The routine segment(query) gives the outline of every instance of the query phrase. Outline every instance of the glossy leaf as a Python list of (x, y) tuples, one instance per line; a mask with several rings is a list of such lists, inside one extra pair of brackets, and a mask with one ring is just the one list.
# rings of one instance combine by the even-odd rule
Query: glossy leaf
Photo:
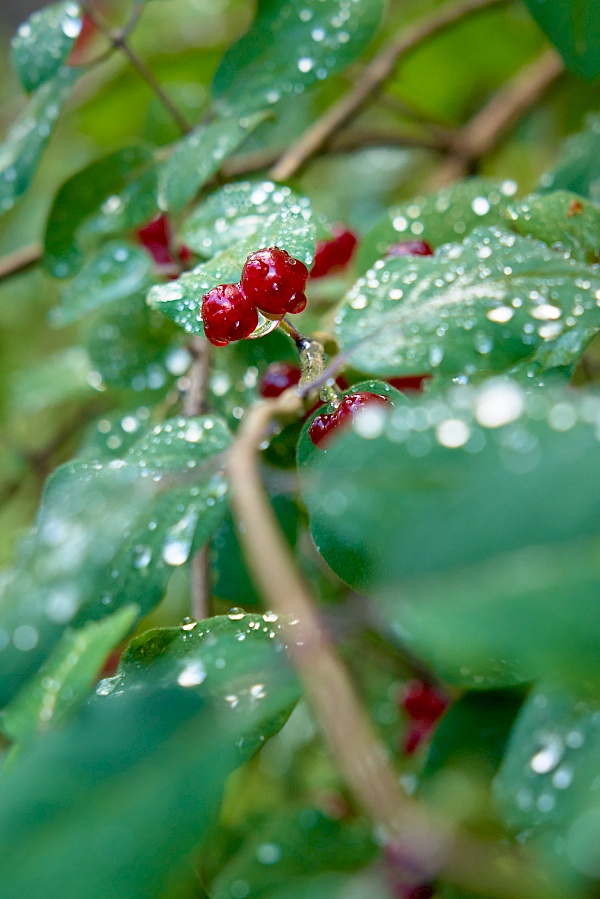
[(70, 283), (61, 290), (61, 305), (53, 310), (52, 319), (56, 324), (65, 325), (77, 320), (95, 309), (120, 300), (123, 301), (136, 294), (151, 282), (152, 262), (150, 255), (142, 248), (122, 241), (111, 241), (92, 257)]
[(365, 372), (383, 376), (432, 372), (454, 377), (500, 372), (541, 350), (564, 342), (571, 331), (574, 342), (600, 327), (600, 309), (597, 304), (600, 279), (595, 270), (553, 251), (543, 243), (490, 228), (476, 230), (460, 244), (445, 245), (432, 257), (392, 257), (380, 262), (352, 288), (340, 307), (336, 320), (336, 331), (341, 347), (349, 354), (352, 365)]
[(68, 0), (52, 4), (31, 15), (19, 28), (12, 41), (12, 62), (26, 91), (31, 92), (56, 75), (68, 58), (82, 27), (81, 9), (78, 3)]
[[(346, 893), (333, 891), (321, 893), (317, 875), (325, 875), (333, 869), (337, 872), (333, 881), (326, 877), (329, 891), (341, 873), (363, 868), (378, 854), (371, 829), (364, 820), (336, 820), (328, 817), (314, 807), (288, 807), (271, 815), (221, 871), (212, 886), (213, 899), (229, 899), (236, 883), (245, 883), (249, 889), (248, 895), (256, 899), (285, 895), (342, 897)], [(346, 877), (339, 879), (347, 886)]]
[(68, 98), (79, 75), (77, 71), (64, 68), (51, 80), (42, 85), (31, 98), (23, 114), (11, 128), (0, 146), (0, 213), (11, 209), (16, 201), (28, 188), (35, 174), (41, 157), (55, 125), (63, 105)]
[[(476, 391), (467, 387), (415, 402), (396, 400), (392, 412), (372, 408), (322, 451), (304, 452), (305, 442), (300, 443), (303, 489), (316, 547), (336, 574), (356, 589), (379, 599), (388, 636), (406, 644), (445, 679), (476, 688), (507, 685), (547, 672), (576, 682), (583, 676), (598, 679), (596, 598), (600, 583), (598, 556), (600, 525), (596, 500), (600, 446), (597, 440), (600, 405), (597, 395), (557, 391), (526, 393), (510, 381), (490, 381)], [(571, 615), (572, 596), (578, 597), (578, 615)]]
[(568, 190), (587, 198), (596, 203), (600, 203), (600, 115), (592, 114), (587, 117), (585, 129), (569, 138), (565, 143), (555, 167), (541, 177), (539, 191)]
[(592, 79), (600, 74), (600, 7), (595, 0), (553, 0), (553, 2), (539, 2), (539, 0), (525, 0), (530, 13), (552, 43), (556, 46), (568, 68), (581, 77)]
[(517, 719), (502, 766), (494, 782), (496, 804), (508, 827), (515, 832), (524, 832), (529, 839), (538, 839), (545, 834), (560, 834), (565, 843), (566, 861), (582, 874), (597, 875), (598, 867), (597, 845), (600, 804), (597, 793), (598, 781), (597, 760), (600, 749), (600, 714), (596, 696), (567, 691), (552, 682), (544, 682), (533, 691)]
[(207, 197), (184, 221), (182, 228), (182, 242), (201, 256), (209, 258), (225, 251), (239, 242), (246, 241), (257, 236), (269, 218), (290, 206), (299, 206), (308, 222), (312, 218), (309, 200), (293, 192), (289, 187), (269, 181), (258, 180), (235, 182), (224, 186)]
[(263, 112), (246, 118), (222, 118), (195, 129), (174, 145), (169, 156), (159, 168), (158, 177), (158, 203), (161, 210), (176, 211), (181, 209), (197, 194), (200, 189), (219, 168), (224, 160), (235, 151), (265, 118)]
[(89, 355), (80, 346), (74, 346), (47, 357), (36, 366), (27, 368), (17, 372), (12, 381), (9, 396), (9, 406), (21, 415), (31, 414), (56, 405), (93, 394), (92, 364)]
[(44, 264), (53, 276), (61, 278), (72, 276), (80, 269), (83, 262), (83, 255), (78, 243), (78, 230), (87, 218), (98, 211), (103, 203), (108, 209), (119, 206), (118, 193), (135, 177), (136, 173), (148, 167), (152, 161), (152, 151), (145, 146), (133, 145), (116, 151), (91, 163), (65, 181), (56, 195), (47, 220), (44, 251)]
[(106, 658), (112, 649), (128, 634), (138, 615), (139, 609), (134, 606), (127, 606), (102, 621), (88, 623), (78, 630), (66, 629), (56, 648), (37, 674), (27, 682), (17, 696), (0, 716), (1, 729), (13, 742), (31, 739), (39, 731), (61, 723), (86, 697)]
[(189, 333), (203, 334), (201, 315), (202, 300), (205, 293), (216, 285), (239, 281), (245, 261), (250, 253), (261, 247), (278, 246), (309, 266), (313, 258), (315, 229), (308, 216), (299, 206), (283, 206), (277, 213), (267, 216), (254, 236), (240, 240), (205, 263), (181, 275), (177, 281), (153, 287), (148, 294), (147, 301), (149, 305), (174, 321)]
[(562, 190), (543, 195), (533, 194), (506, 209), (506, 218), (513, 230), (521, 235), (543, 241), (558, 252), (565, 252), (581, 262), (595, 263), (600, 260), (600, 210), (592, 203), (579, 197), (573, 193)]
[(514, 181), (498, 183), (488, 179), (472, 178), (444, 188), (433, 194), (423, 197), (416, 197), (408, 201), (390, 208), (383, 219), (365, 236), (358, 249), (356, 264), (361, 273), (372, 267), (375, 261), (384, 257), (393, 244), (407, 240), (424, 240), (435, 250), (444, 244), (460, 241), (477, 227), (503, 224), (502, 212), (509, 199), (518, 190)]
[(275, 0), (261, 0), (255, 20), (247, 33), (225, 53), (213, 81), (213, 95), (219, 107), (226, 110), (239, 110), (243, 113), (267, 107), (290, 95), (301, 92), (344, 68), (360, 55), (376, 32), (381, 20), (384, 7), (383, 0), (356, 0), (351, 5), (339, 0), (295, 0), (282, 4)]

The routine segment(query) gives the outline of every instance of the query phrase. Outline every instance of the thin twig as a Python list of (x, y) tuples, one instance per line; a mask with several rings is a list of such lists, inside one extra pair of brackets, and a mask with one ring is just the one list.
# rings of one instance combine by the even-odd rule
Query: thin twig
[(258, 450), (276, 416), (298, 414), (303, 406), (299, 391), (290, 389), (273, 401), (256, 404), (244, 419), (227, 460), (232, 492), (232, 502), (240, 539), (250, 571), (266, 603), (278, 615), (287, 637), (288, 650), (333, 755), (357, 802), (376, 827), (383, 840), (396, 844), (416, 880), (424, 881), (441, 871), (449, 881), (491, 896), (515, 899), (549, 899), (558, 892), (514, 850), (480, 842), (455, 832), (425, 809), (423, 805), (404, 794), (383, 747), (363, 709), (350, 679), (318, 617), (311, 594), (297, 570), (294, 559), (281, 531), (261, 481)]
[[(183, 403), (183, 414), (188, 417), (200, 415), (206, 409), (206, 396), (209, 384), (210, 362), (210, 345), (207, 340), (195, 336), (190, 342), (189, 348), (192, 355), (192, 362), (188, 373), (189, 385)], [(210, 548), (210, 544), (206, 544), (195, 553), (191, 562), (191, 609), (192, 617), (201, 620), (211, 616)]]
[(453, 136), (454, 151), (434, 175), (428, 187), (433, 190), (467, 175), (473, 164), (494, 149), (501, 139), (538, 101), (564, 71), (564, 65), (555, 50), (548, 50), (521, 70), (491, 98), (489, 102)]
[(37, 263), (41, 260), (43, 252), (43, 248), (40, 243), (36, 243), (16, 250), (0, 258), (0, 279), (5, 279), (15, 275), (29, 268)]
[(502, 3), (507, 0), (463, 0), (454, 6), (443, 7), (396, 37), (379, 53), (365, 69), (361, 78), (351, 90), (332, 106), (289, 148), (272, 169), (271, 176), (275, 181), (285, 181), (298, 171), (338, 130), (354, 117), (371, 97), (393, 73), (400, 58), (414, 51), (429, 38), (469, 15)]

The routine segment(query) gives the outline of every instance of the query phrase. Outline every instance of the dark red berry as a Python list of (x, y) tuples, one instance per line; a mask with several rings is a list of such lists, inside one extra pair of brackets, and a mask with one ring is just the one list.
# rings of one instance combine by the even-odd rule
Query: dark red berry
[(410, 391), (421, 392), (423, 389), (423, 383), (432, 377), (428, 374), (421, 375), (405, 376), (388, 379), (388, 383), (399, 391)]
[(428, 256), (433, 255), (433, 250), (427, 242), (418, 240), (408, 240), (393, 244), (389, 248), (386, 255), (391, 256)]
[(408, 755), (414, 754), (421, 744), (429, 735), (433, 727), (433, 723), (426, 721), (418, 721), (412, 723), (404, 735), (402, 749)]
[(259, 389), (260, 395), (266, 398), (274, 398), (280, 395), (287, 389), (299, 383), (302, 374), (300, 368), (289, 363), (283, 362), (275, 362), (268, 366), (260, 381)]
[(408, 716), (415, 721), (434, 723), (444, 712), (448, 704), (448, 698), (436, 688), (422, 681), (411, 681), (407, 686), (402, 702), (402, 706)]
[(67, 65), (72, 66), (77, 66), (81, 65), (87, 60), (89, 47), (97, 33), (97, 29), (92, 17), (87, 13), (82, 14), (82, 26), (69, 55), (67, 61)]
[(191, 249), (186, 245), (182, 245), (179, 249), (178, 254), (180, 262), (185, 266), (189, 266), (193, 259), (193, 253)]
[(258, 322), (258, 313), (253, 303), (248, 299), (239, 285), (231, 284), (219, 285), (204, 295), (202, 305), (202, 317), (206, 338), (216, 346), (224, 346), (233, 341), (248, 337), (257, 326)]
[(333, 270), (345, 267), (351, 260), (358, 242), (358, 238), (353, 232), (342, 226), (338, 225), (331, 228), (333, 237), (331, 240), (321, 241), (316, 244), (314, 261), (310, 273), (311, 279), (320, 278), (328, 274)]
[(349, 394), (343, 397), (338, 407), (332, 413), (323, 413), (315, 417), (310, 426), (308, 433), (315, 446), (324, 448), (324, 444), (330, 439), (334, 432), (349, 425), (352, 417), (360, 410), (370, 405), (388, 405), (388, 400), (384, 397), (368, 392), (357, 394)]
[(277, 247), (259, 250), (248, 256), (242, 272), (241, 285), (248, 298), (266, 315), (281, 316), (287, 313), (301, 312), (306, 307), (306, 298), (304, 292), (309, 271), (303, 263)]
[(170, 247), (171, 241), (171, 231), (169, 219), (165, 214), (161, 214), (136, 232), (140, 242), (148, 249), (157, 265), (175, 265), (176, 263), (171, 253)]

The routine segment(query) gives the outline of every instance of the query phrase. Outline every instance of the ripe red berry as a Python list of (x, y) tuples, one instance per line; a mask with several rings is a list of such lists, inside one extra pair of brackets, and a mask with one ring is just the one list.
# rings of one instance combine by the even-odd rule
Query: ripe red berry
[(161, 214), (136, 232), (140, 242), (148, 249), (157, 265), (177, 265), (170, 251), (171, 237), (171, 231), (169, 219), (165, 214)]
[(423, 383), (432, 377), (428, 374), (418, 375), (405, 376), (388, 379), (389, 384), (398, 390), (403, 392), (408, 391), (421, 392), (423, 389)]
[(276, 362), (269, 365), (262, 377), (259, 386), (260, 395), (266, 398), (274, 398), (279, 396), (287, 389), (299, 383), (302, 374), (300, 368), (289, 363), (283, 362)]
[(322, 447), (331, 437), (335, 431), (348, 426), (353, 416), (360, 410), (370, 405), (388, 405), (388, 401), (385, 397), (368, 392), (357, 394), (349, 394), (343, 397), (338, 407), (332, 413), (323, 413), (315, 417), (309, 428), (309, 436), (315, 446)]
[(340, 225), (331, 228), (333, 236), (332, 240), (320, 241), (316, 245), (314, 262), (310, 272), (310, 279), (320, 278), (328, 274), (333, 270), (345, 267), (351, 260), (358, 242), (358, 238), (353, 232)]
[(214, 346), (224, 346), (233, 341), (248, 337), (257, 326), (258, 322), (258, 313), (253, 303), (248, 299), (239, 285), (231, 284), (223, 284), (214, 288), (204, 295), (202, 305), (202, 317), (206, 337)]
[(423, 681), (410, 681), (407, 686), (402, 702), (402, 706), (409, 717), (415, 721), (434, 723), (444, 712), (448, 704), (448, 699), (435, 687)]
[(281, 316), (287, 313), (299, 313), (306, 307), (306, 298), (304, 292), (309, 271), (303, 263), (277, 247), (258, 250), (248, 256), (242, 272), (241, 285), (248, 298), (266, 315)]
[(387, 251), (387, 256), (428, 256), (433, 255), (433, 250), (427, 242), (418, 240), (408, 240), (392, 244)]
[(404, 735), (402, 747), (404, 752), (408, 755), (414, 754), (421, 744), (429, 735), (433, 727), (432, 722), (421, 721), (412, 723)]

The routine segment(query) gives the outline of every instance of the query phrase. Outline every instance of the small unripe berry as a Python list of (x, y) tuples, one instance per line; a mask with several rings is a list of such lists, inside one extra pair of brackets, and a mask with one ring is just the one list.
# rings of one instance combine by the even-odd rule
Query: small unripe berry
[(302, 374), (300, 368), (287, 362), (275, 362), (268, 366), (260, 381), (259, 389), (260, 395), (266, 398), (274, 398), (279, 396), (287, 389), (298, 384)]
[(274, 247), (259, 250), (248, 256), (242, 272), (241, 286), (248, 298), (265, 314), (275, 316), (282, 316), (287, 313), (299, 313), (306, 307), (306, 298), (304, 292), (309, 271), (302, 262), (294, 258), (284, 250)]
[(427, 242), (418, 240), (406, 240), (391, 245), (387, 251), (386, 256), (428, 256), (433, 255), (433, 250)]
[(314, 261), (310, 273), (310, 279), (316, 279), (328, 275), (332, 270), (344, 268), (351, 260), (358, 242), (357, 236), (347, 228), (338, 225), (331, 228), (333, 236), (332, 240), (321, 241), (316, 244)]
[(248, 299), (239, 285), (231, 284), (217, 285), (204, 296), (202, 304), (202, 318), (206, 337), (214, 346), (224, 346), (233, 341), (248, 337), (258, 325), (258, 313), (253, 303)]
[(343, 397), (338, 407), (332, 413), (323, 413), (315, 417), (310, 426), (308, 433), (314, 445), (320, 448), (325, 448), (324, 444), (330, 440), (334, 432), (349, 425), (353, 416), (369, 405), (375, 405), (388, 406), (388, 400), (380, 395), (368, 392), (357, 394), (349, 394)]

